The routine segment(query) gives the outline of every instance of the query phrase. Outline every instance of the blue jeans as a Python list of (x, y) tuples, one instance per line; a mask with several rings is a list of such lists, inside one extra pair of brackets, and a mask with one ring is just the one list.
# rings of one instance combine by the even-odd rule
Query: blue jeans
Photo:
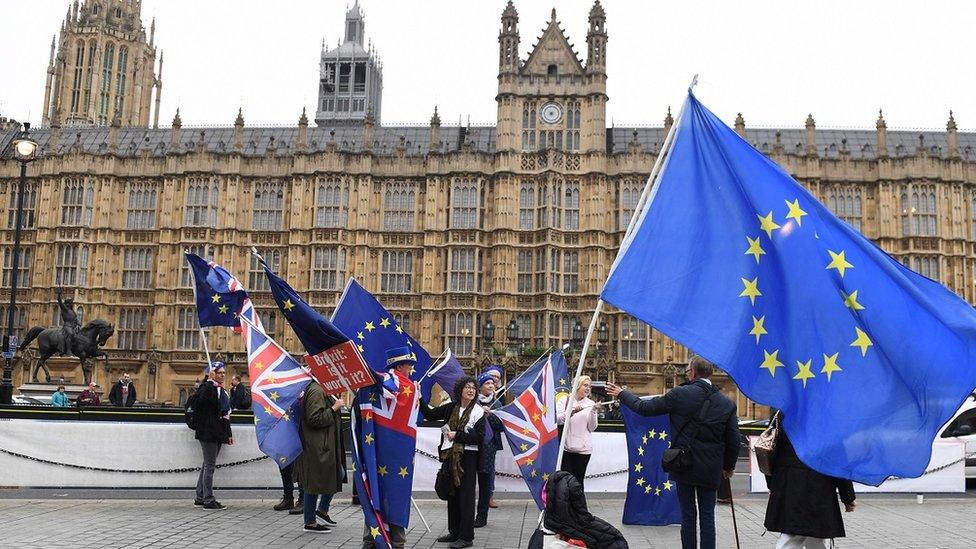
[(304, 493), (303, 506), (304, 519), (306, 526), (316, 522), (316, 510), (322, 511), (324, 514), (328, 514), (334, 494), (316, 494)]
[(681, 532), (682, 549), (696, 549), (696, 524), (700, 519), (701, 539), (701, 549), (714, 549), (716, 536), (714, 512), (716, 501), (716, 491), (714, 490), (682, 483), (677, 483), (677, 493), (682, 515)]

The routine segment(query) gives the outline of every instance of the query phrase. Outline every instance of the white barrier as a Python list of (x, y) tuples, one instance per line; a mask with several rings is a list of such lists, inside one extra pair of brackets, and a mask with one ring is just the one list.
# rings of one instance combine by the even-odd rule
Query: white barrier
[[(958, 441), (946, 441), (938, 440), (933, 443), (932, 457), (926, 470), (932, 472), (913, 479), (889, 479), (877, 487), (854, 483), (855, 492), (868, 493), (965, 493), (965, 465), (962, 459), (965, 454), (965, 443)], [(750, 450), (750, 492), (768, 492), (765, 476), (759, 470), (755, 453)], [(753, 447), (758, 437), (749, 437), (750, 448)]]

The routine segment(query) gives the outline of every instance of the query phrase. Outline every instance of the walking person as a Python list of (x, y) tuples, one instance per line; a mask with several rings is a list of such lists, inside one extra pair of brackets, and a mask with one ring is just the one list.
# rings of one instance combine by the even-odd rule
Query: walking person
[(475, 496), (479, 459), (484, 441), (486, 415), (482, 406), (477, 403), (477, 381), (472, 376), (464, 376), (456, 382), (453, 393), (454, 400), (432, 409), (422, 398), (419, 403), (424, 417), (431, 421), (447, 421), (442, 430), (439, 456), (452, 475), (453, 491), (448, 501), (448, 533), (438, 538), (437, 542), (450, 543), (450, 549), (473, 547), (475, 510)]
[[(314, 533), (328, 533), (335, 524), (328, 513), (333, 496), (340, 491), (345, 478), (344, 454), (342, 450), (340, 409), (341, 401), (325, 393), (318, 381), (310, 381), (306, 387), (301, 400), (301, 417), (299, 427), (303, 450), (294, 463), (294, 475), (303, 492), (304, 531)], [(316, 519), (317, 515), (329, 525), (319, 524)]]
[(716, 492), (723, 477), (731, 478), (738, 458), (739, 438), (735, 404), (714, 387), (711, 380), (715, 365), (696, 355), (691, 360), (685, 371), (688, 381), (664, 395), (644, 400), (614, 384), (607, 384), (606, 392), (613, 398), (619, 398), (621, 404), (641, 415), (650, 416), (669, 414), (672, 432), (671, 436), (672, 448), (687, 448), (691, 457), (690, 467), (680, 471), (670, 471), (670, 478), (676, 482), (682, 518), (681, 537), (683, 549), (695, 549), (697, 545), (696, 522), (700, 524), (702, 549), (715, 549), (715, 529), (714, 512), (716, 501)]
[[(603, 406), (589, 398), (591, 393), (591, 377), (582, 374), (575, 381), (575, 401), (573, 410), (569, 415), (569, 425), (563, 428), (566, 440), (561, 469), (573, 475), (585, 492), (584, 481), (586, 471), (592, 452), (592, 432), (598, 427), (598, 412)], [(565, 426), (567, 416), (566, 409), (571, 399), (567, 396), (557, 402), (557, 423)]]
[(852, 481), (826, 476), (810, 468), (799, 459), (780, 419), (780, 423), (772, 463), (772, 476), (767, 476), (767, 483), (770, 491), (764, 524), (767, 530), (781, 533), (776, 549), (819, 549), (828, 547), (826, 541), (846, 536), (842, 515), (838, 502), (838, 492), (846, 512), (854, 512), (856, 505)]
[(496, 382), (494, 376), (485, 371), (478, 378), (479, 389), (478, 402), (483, 408), (486, 414), (486, 433), (481, 455), (478, 476), (478, 496), (474, 528), (480, 528), (486, 526), (489, 509), (493, 500), (496, 469), (496, 453), (503, 449), (503, 436), (504, 426), (501, 420), (490, 411), (499, 404), (495, 402)]
[(225, 366), (223, 362), (213, 362), (211, 366), (209, 379), (201, 383), (197, 390), (194, 405), (194, 413), (197, 423), (195, 438), (200, 442), (203, 456), (203, 464), (198, 479), (194, 504), (209, 510), (220, 510), (226, 507), (215, 499), (213, 492), (213, 478), (217, 457), (223, 444), (233, 444), (230, 420), (231, 407), (230, 396), (224, 388)]

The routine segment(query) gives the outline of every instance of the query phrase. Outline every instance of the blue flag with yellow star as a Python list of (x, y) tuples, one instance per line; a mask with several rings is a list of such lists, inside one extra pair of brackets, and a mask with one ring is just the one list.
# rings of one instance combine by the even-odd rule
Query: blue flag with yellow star
[(822, 473), (878, 486), (887, 476), (916, 477), (924, 473), (938, 429), (955, 413), (976, 383), (976, 311), (939, 283), (912, 272), (838, 218), (785, 171), (746, 142), (689, 94), (675, 130), (674, 142), (648, 200), (622, 244), (601, 298), (647, 323), (726, 370), (748, 398), (783, 410), (785, 427), (801, 460)]
[(381, 487), (379, 482), (380, 474), (386, 474), (386, 468), (381, 469), (376, 457), (375, 432), (371, 402), (376, 400), (378, 392), (376, 385), (359, 390), (354, 401), (350, 419), (352, 428), (352, 439), (353, 447), (351, 452), (354, 470), (352, 475), (364, 517), (365, 527), (372, 538), (375, 549), (385, 549), (390, 547), (389, 524), (381, 509)]
[(660, 465), (664, 451), (670, 446), (671, 432), (670, 421), (667, 415), (648, 417), (642, 416), (623, 406), (621, 410), (625, 428), (629, 460), (629, 469), (627, 490), (622, 522), (629, 525), (650, 525), (657, 526), (681, 523), (681, 514), (677, 496), (677, 488)]
[(198, 320), (201, 327), (216, 326), (238, 327), (240, 323), (238, 316), (243, 306), (244, 300), (248, 297), (238, 280), (221, 266), (213, 262), (209, 262), (194, 254), (186, 252), (185, 257), (189, 265), (194, 284)]

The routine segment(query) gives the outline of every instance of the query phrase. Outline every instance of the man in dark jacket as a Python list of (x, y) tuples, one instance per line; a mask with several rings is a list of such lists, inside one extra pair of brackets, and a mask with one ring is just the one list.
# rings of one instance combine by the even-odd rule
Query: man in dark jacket
[(129, 372), (125, 372), (113, 386), (110, 392), (109, 399), (112, 405), (119, 407), (132, 407), (136, 400), (136, 390), (134, 385), (131, 381)]
[(232, 407), (236, 410), (247, 410), (251, 409), (252, 400), (250, 392), (247, 386), (243, 384), (239, 375), (234, 375), (232, 378), (232, 387), (230, 392), (231, 396)]
[[(606, 392), (612, 397), (619, 398), (621, 404), (641, 415), (650, 416), (669, 414), (672, 428), (671, 439), (674, 448), (689, 447), (692, 457), (690, 470), (670, 473), (670, 477), (677, 483), (678, 497), (682, 513), (681, 537), (683, 549), (696, 549), (696, 514), (700, 514), (701, 549), (711, 549), (715, 547), (714, 509), (716, 501), (716, 491), (723, 477), (731, 478), (737, 461), (739, 438), (735, 405), (712, 385), (710, 378), (715, 366), (698, 356), (692, 358), (686, 370), (687, 382), (660, 397), (643, 400), (613, 384), (607, 384)], [(703, 409), (704, 415), (703, 421), (697, 420)]]
[(196, 424), (195, 437), (200, 443), (203, 456), (203, 464), (198, 479), (194, 504), (209, 510), (217, 510), (226, 508), (215, 499), (213, 492), (213, 476), (217, 457), (223, 444), (233, 444), (230, 420), (231, 406), (229, 394), (224, 388), (225, 366), (223, 362), (214, 362), (211, 366), (209, 378), (198, 386), (193, 407)]

